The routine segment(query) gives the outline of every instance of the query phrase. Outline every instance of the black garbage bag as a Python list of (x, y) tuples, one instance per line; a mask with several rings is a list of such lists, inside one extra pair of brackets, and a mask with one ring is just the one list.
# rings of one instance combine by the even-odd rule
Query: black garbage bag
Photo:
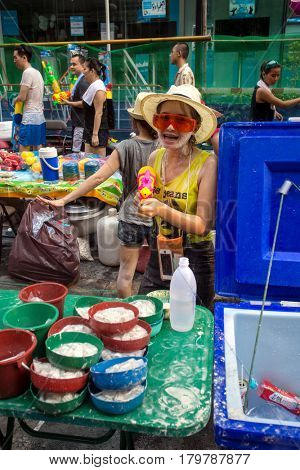
[(71, 225), (63, 209), (50, 207), (35, 200), (29, 203), (21, 222), (9, 256), (8, 270), (11, 275), (21, 279), (35, 282), (46, 281), (58, 282), (66, 285), (70, 285), (78, 280), (80, 271), (80, 262), (79, 249), (75, 227)]

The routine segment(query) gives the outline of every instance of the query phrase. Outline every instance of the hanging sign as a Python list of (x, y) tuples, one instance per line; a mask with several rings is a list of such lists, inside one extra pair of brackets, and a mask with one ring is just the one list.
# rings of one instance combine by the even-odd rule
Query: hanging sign
[(18, 15), (16, 10), (2, 10), (0, 13), (1, 14), (2, 28), (2, 34), (5, 36), (19, 36)]
[(235, 18), (253, 17), (255, 14), (255, 0), (229, 0), (229, 13), (230, 17)]
[(84, 36), (84, 25), (83, 16), (70, 16), (70, 24), (71, 36)]
[(142, 5), (142, 11), (143, 17), (151, 18), (161, 18), (166, 17), (166, 0), (161, 0), (149, 1), (143, 0)]

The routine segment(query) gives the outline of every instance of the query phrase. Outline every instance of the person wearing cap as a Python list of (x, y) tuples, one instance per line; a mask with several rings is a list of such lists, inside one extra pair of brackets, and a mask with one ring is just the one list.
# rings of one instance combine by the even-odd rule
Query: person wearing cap
[(195, 145), (209, 139), (216, 128), (217, 123), (215, 114), (210, 108), (202, 104), (200, 92), (191, 85), (182, 85), (177, 87), (173, 85), (166, 94), (150, 94), (141, 101), (142, 113), (146, 121), (157, 131), (162, 147), (150, 154), (149, 163), (156, 171), (156, 181), (153, 198), (142, 200), (139, 204), (139, 213), (141, 217), (151, 217), (155, 218), (154, 228), (156, 239), (151, 249), (151, 256), (138, 293), (142, 294), (161, 289), (169, 289), (170, 281), (162, 279), (159, 258), (161, 245), (173, 252), (175, 262), (175, 255), (188, 257), (197, 282), (197, 302), (211, 309), (214, 296), (214, 255), (212, 227), (214, 222), (217, 178), (217, 159), (215, 155), (198, 149)]
[(141, 101), (148, 93), (138, 93), (133, 109), (132, 107), (127, 110), (132, 118), (135, 137), (120, 142), (116, 147), (105, 163), (100, 169), (81, 184), (76, 190), (60, 199), (51, 201), (38, 196), (38, 200), (44, 203), (57, 207), (61, 207), (88, 193), (114, 174), (118, 169), (121, 172), (123, 185), (123, 201), (119, 213), (119, 217), (118, 236), (121, 244), (120, 253), (120, 267), (117, 282), (117, 291), (119, 297), (125, 298), (131, 296), (132, 283), (138, 261), (140, 248), (149, 236), (152, 225), (152, 217), (142, 219), (137, 215), (138, 209), (134, 202), (135, 195), (137, 190), (137, 175), (139, 170), (147, 164), (149, 156), (157, 146), (157, 136), (156, 132), (144, 119), (141, 113)]
[(31, 61), (33, 53), (32, 48), (25, 44), (21, 44), (14, 49), (13, 58), (16, 67), (23, 72), (20, 87), (20, 92), (13, 102), (22, 102), (24, 103), (22, 120), (19, 133), (19, 139), (20, 151), (26, 150), (29, 146), (35, 150), (39, 150), (40, 146), (46, 144), (46, 123), (43, 110), (44, 81), (40, 72), (31, 66)]
[(254, 90), (251, 101), (250, 120), (253, 121), (265, 121), (282, 120), (283, 116), (276, 110), (276, 106), (282, 108), (286, 108), (294, 106), (300, 103), (300, 98), (288, 100), (282, 100), (273, 95), (270, 87), (275, 85), (278, 80), (279, 80), (281, 71), (281, 66), (275, 59), (262, 63), (260, 70), (260, 78)]

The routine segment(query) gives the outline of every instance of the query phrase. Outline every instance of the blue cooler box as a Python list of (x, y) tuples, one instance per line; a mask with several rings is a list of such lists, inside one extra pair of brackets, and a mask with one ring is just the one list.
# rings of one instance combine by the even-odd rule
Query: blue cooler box
[[(277, 405), (267, 402), (259, 397), (256, 390), (250, 390), (249, 397), (248, 414), (244, 415), (239, 383), (239, 378), (248, 378), (263, 295), (267, 274), (281, 195), (277, 191), (287, 179), (300, 186), (300, 123), (286, 122), (282, 123), (228, 123), (222, 126), (220, 137), (221, 148), (219, 164), (216, 258), (216, 291), (221, 295), (241, 299), (238, 304), (218, 303), (215, 310), (214, 414), (215, 439), (219, 446), (234, 449), (300, 449), (300, 418)], [(284, 200), (267, 300), (267, 304), (263, 318), (253, 372), (253, 376), (258, 383), (266, 379), (278, 387), (300, 396), (300, 193), (293, 185)]]

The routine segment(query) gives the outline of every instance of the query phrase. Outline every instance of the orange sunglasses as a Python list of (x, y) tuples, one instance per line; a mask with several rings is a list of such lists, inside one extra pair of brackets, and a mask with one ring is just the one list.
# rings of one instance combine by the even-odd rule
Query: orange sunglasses
[(174, 114), (164, 113), (159, 114), (154, 114), (153, 119), (153, 124), (158, 130), (162, 131), (166, 130), (169, 126), (171, 124), (177, 132), (183, 133), (187, 133), (192, 132), (196, 129), (197, 122), (195, 119), (180, 115)]

